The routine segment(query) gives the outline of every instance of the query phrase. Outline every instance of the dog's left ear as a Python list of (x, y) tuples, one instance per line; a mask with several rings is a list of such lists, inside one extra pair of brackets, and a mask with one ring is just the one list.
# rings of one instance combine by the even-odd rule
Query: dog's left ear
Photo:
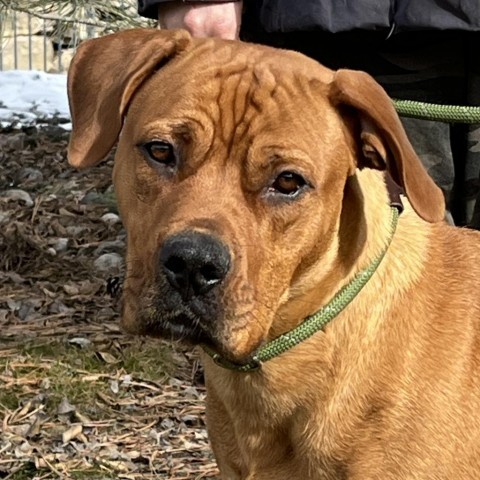
[(381, 86), (369, 75), (363, 72), (346, 70), (338, 70), (330, 87), (330, 97), (333, 104), (339, 107), (346, 107), (353, 110), (353, 114), (358, 117), (359, 137), (362, 158), (359, 166), (368, 166), (372, 168), (387, 169), (398, 184), (402, 186), (412, 206), (420, 217), (431, 223), (443, 221), (445, 213), (445, 203), (443, 194), (425, 170), (409, 141), (391, 100)]
[(99, 163), (108, 153), (115, 143), (122, 127), (123, 117), (130, 101), (135, 92), (150, 75), (170, 58), (185, 49), (190, 41), (190, 35), (184, 30), (161, 31), (156, 29), (132, 29), (83, 42), (79, 47), (70, 65), (68, 75), (68, 94), (72, 123), (72, 130), (68, 151), (69, 163), (78, 168), (85, 168)]

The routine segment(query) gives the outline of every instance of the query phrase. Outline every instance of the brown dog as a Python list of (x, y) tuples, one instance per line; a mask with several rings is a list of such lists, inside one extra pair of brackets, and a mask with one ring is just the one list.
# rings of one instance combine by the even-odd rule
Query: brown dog
[[(382, 261), (360, 292), (325, 328), (249, 372), (226, 369), (204, 354), (208, 401), (208, 432), (224, 480), (348, 479), (480, 479), (480, 233), (445, 225), (442, 195), (421, 166), (384, 91), (366, 74), (350, 71), (332, 71), (299, 54), (244, 43), (190, 38), (185, 31), (132, 30), (83, 43), (69, 69), (69, 94), (74, 127), (68, 156), (72, 165), (82, 168), (99, 163), (119, 139), (113, 176), (120, 210), (128, 235), (127, 272), (123, 298), (123, 326), (129, 331), (200, 343), (223, 358), (223, 363), (248, 364), (267, 342), (295, 328), (334, 297), (388, 247)], [(384, 169), (402, 186), (409, 200), (393, 234)]]

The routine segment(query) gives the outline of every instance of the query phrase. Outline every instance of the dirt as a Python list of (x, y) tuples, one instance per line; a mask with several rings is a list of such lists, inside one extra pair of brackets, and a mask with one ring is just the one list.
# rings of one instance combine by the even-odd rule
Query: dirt
[(217, 471), (207, 440), (204, 417), (204, 388), (199, 379), (196, 353), (157, 341), (129, 337), (119, 330), (118, 296), (110, 295), (121, 283), (126, 236), (117, 214), (111, 180), (112, 158), (85, 172), (78, 172), (68, 166), (66, 159), (68, 133), (57, 125), (0, 129), (0, 479), (51, 479), (62, 478), (189, 479), (214, 478)]

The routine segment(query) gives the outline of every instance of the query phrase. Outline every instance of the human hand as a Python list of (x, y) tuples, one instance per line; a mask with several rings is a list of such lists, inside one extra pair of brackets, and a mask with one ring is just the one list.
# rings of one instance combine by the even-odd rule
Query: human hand
[(238, 39), (241, 22), (242, 6), (242, 1), (216, 3), (196, 2), (187, 3), (176, 1), (160, 3), (158, 9), (158, 17), (160, 28), (165, 29), (183, 28), (189, 31), (192, 36), (197, 37), (219, 37), (225, 39)]

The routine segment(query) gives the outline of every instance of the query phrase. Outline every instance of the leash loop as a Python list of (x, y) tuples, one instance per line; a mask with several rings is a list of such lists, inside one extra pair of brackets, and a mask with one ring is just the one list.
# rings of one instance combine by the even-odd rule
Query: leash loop
[(472, 106), (446, 105), (422, 102), (409, 100), (393, 99), (394, 105), (399, 115), (406, 117), (451, 123), (480, 124), (480, 107)]

